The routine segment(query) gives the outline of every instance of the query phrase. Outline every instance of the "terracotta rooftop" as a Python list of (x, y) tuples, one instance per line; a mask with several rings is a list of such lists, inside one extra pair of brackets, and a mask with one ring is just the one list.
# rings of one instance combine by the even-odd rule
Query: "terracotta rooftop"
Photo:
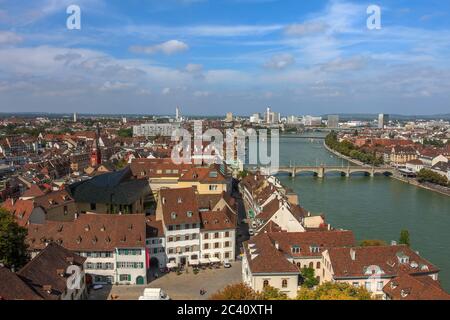
[(77, 219), (71, 222), (63, 222), (47, 221), (44, 225), (32, 224), (28, 225), (28, 234), (27, 241), (31, 249), (38, 250), (45, 248), (46, 243), (55, 242), (70, 250), (77, 252), (86, 251), (111, 251), (117, 248), (133, 248), (145, 246), (146, 230), (146, 222), (144, 214), (129, 214), (125, 215), (103, 214), (81, 214)]
[(439, 272), (439, 269), (421, 257), (415, 252), (405, 245), (395, 245), (393, 246), (357, 247), (353, 248), (331, 248), (328, 252), (330, 257), (333, 270), (336, 278), (349, 277), (365, 277), (373, 275), (368, 268), (375, 265), (382, 270), (382, 276), (391, 277), (395, 276), (399, 273), (400, 267), (404, 268), (411, 274), (427, 274)]

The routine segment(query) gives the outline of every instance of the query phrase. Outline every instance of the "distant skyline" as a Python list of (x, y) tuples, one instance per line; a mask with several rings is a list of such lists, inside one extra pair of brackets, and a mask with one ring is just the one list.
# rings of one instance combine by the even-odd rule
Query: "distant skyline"
[[(268, 106), (285, 115), (293, 114), (378, 113), (413, 115), (446, 114), (450, 110), (450, 1), (432, 0), (387, 0), (373, 1), (329, 0), (302, 1), (296, 0), (128, 0), (52, 0), (20, 1), (0, 0), (0, 112), (102, 113), (109, 114), (172, 114), (178, 104), (184, 114), (220, 115), (230, 111), (241, 116), (263, 111)], [(66, 7), (75, 3), (81, 7), (81, 30), (67, 30), (66, 25)], [(367, 30), (367, 7), (374, 3), (382, 8), (382, 30)]]

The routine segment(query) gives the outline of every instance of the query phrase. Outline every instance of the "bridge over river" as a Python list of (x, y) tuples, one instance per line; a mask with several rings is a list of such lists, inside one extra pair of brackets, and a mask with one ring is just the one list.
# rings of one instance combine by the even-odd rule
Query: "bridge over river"
[(325, 166), (283, 166), (276, 170), (269, 168), (260, 168), (262, 173), (263, 172), (267, 174), (272, 174), (289, 173), (293, 177), (301, 173), (312, 173), (322, 179), (328, 173), (339, 173), (343, 176), (350, 177), (354, 173), (363, 173), (372, 177), (376, 174), (389, 175), (394, 174), (395, 170), (389, 167), (350, 166), (345, 167), (341, 166)]

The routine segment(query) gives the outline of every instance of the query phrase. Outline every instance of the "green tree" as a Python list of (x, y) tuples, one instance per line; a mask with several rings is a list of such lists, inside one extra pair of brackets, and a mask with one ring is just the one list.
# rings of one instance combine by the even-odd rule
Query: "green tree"
[(336, 283), (326, 282), (313, 289), (302, 287), (299, 291), (297, 296), (297, 300), (371, 300), (371, 293), (362, 287), (356, 287), (346, 283)]
[(312, 288), (315, 286), (319, 284), (319, 280), (316, 278), (314, 269), (313, 268), (303, 267), (301, 270), (301, 275), (303, 279), (303, 284), (301, 285), (308, 288)]
[(266, 286), (262, 292), (257, 292), (247, 285), (243, 283), (239, 283), (235, 284), (229, 285), (222, 290), (214, 294), (209, 298), (212, 300), (287, 300), (287, 295), (281, 292), (277, 289), (270, 286)]
[(364, 240), (360, 242), (360, 246), (364, 247), (379, 246), (383, 246), (387, 245), (385, 241), (381, 240), (373, 239), (374, 240), (367, 239), (369, 240)]
[(244, 169), (244, 170), (239, 172), (238, 175), (239, 178), (242, 179), (246, 177), (249, 173), (248, 171)]
[(127, 128), (129, 129), (122, 129), (118, 130), (117, 135), (118, 133), (118, 136), (126, 138), (128, 137), (132, 137), (133, 136), (133, 132), (131, 128)]
[(283, 293), (282, 293), (279, 291), (280, 290), (270, 286), (266, 286), (261, 294), (259, 294), (261, 300), (287, 300), (287, 295)]
[(444, 176), (437, 173), (431, 170), (427, 169), (422, 169), (418, 174), (417, 176), (419, 183), (428, 182), (444, 186), (447, 186), (449, 183), (448, 179)]
[(399, 243), (405, 245), (410, 246), (410, 238), (409, 231), (407, 230), (402, 230), (400, 234)]
[(26, 244), (27, 229), (18, 225), (12, 214), (0, 207), (0, 263), (9, 268), (19, 269), (29, 261), (28, 248)]
[(222, 290), (214, 294), (209, 298), (212, 300), (260, 300), (260, 295), (254, 291), (251, 287), (243, 283), (236, 284), (232, 284), (227, 286)]

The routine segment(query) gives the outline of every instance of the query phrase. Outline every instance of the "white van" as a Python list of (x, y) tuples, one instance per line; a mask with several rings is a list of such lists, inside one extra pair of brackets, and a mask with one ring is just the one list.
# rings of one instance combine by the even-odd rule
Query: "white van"
[(139, 296), (139, 300), (170, 300), (170, 297), (160, 288), (145, 288), (143, 296)]

